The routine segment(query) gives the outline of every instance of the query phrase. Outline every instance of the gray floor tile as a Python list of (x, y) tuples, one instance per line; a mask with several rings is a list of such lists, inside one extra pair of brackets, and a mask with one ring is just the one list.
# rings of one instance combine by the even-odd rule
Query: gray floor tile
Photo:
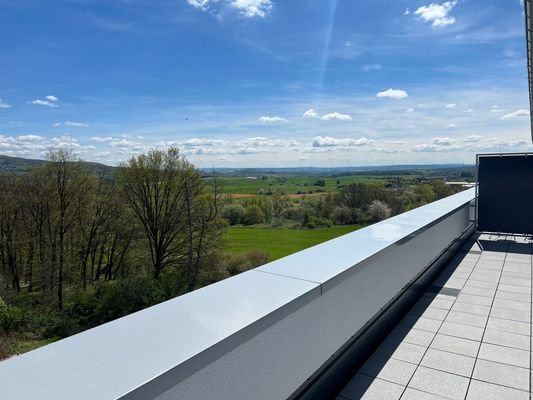
[(465, 303), (457, 301), (452, 308), (453, 311), (457, 311), (462, 312), (478, 315), (484, 316), (488, 316), (490, 312), (490, 306), (479, 305), (475, 304)]
[(490, 316), (487, 324), (487, 328), (491, 329), (495, 329), (507, 332), (515, 333), (525, 335), (530, 335), (530, 324), (526, 322), (514, 321), (509, 320), (505, 319), (497, 318)]
[(487, 316), (482, 316), (466, 313), (455, 311), (450, 311), (446, 317), (445, 321), (457, 323), (474, 326), (484, 328), (486, 324)]
[(444, 321), (439, 330), (439, 333), (443, 334), (477, 341), (481, 341), (483, 335), (484, 329), (479, 327), (475, 327), (473, 326)]
[(525, 302), (505, 299), (497, 298), (495, 298), (493, 302), (493, 307), (500, 308), (505, 308), (515, 310), (527, 311), (529, 312), (531, 308), (529, 302)]
[(403, 332), (396, 327), (395, 330), (389, 335), (389, 339), (401, 341), (427, 347), (432, 341), (435, 334), (431, 332), (424, 331), (416, 329), (412, 329), (406, 333)]
[(485, 331), (483, 338), (483, 342), (504, 346), (530, 351), (530, 336), (507, 332), (488, 328)]
[(423, 357), (421, 365), (442, 371), (452, 373), (466, 377), (470, 377), (474, 368), (475, 358), (439, 350), (430, 348)]
[(504, 268), (504, 269), (501, 276), (503, 278), (512, 278), (523, 279), (527, 280), (531, 282), (531, 271), (524, 272), (508, 271)]
[(437, 334), (430, 347), (436, 349), (444, 351), (452, 352), (458, 354), (465, 355), (471, 357), (476, 357), (479, 347), (480, 343), (476, 341), (461, 338), (439, 334)]
[(504, 299), (518, 301), (527, 303), (531, 303), (531, 296), (528, 294), (523, 293), (509, 292), (501, 290), (497, 290), (495, 297), (498, 299)]
[(430, 306), (436, 308), (448, 310), (453, 306), (454, 300), (450, 300), (441, 298), (435, 298), (430, 302)]
[(417, 329), (432, 332), (434, 333), (437, 332), (442, 322), (439, 320), (422, 317), (417, 317), (407, 315), (399, 324), (399, 325)]
[(530, 287), (531, 285), (531, 280), (529, 279), (515, 278), (507, 277), (503, 277), (500, 279), (500, 283), (505, 284), (509, 284), (513, 285)]
[(441, 400), (446, 399), (446, 398), (425, 392), (424, 392), (411, 388), (407, 387), (401, 398), (401, 400)]
[(426, 347), (404, 342), (400, 342), (387, 339), (377, 348), (376, 353), (392, 358), (403, 361), (409, 362), (414, 364), (418, 364), (421, 360), (427, 348)]
[(414, 373), (417, 365), (376, 354), (374, 354), (363, 366), (359, 371), (359, 373), (382, 379), (391, 382), (406, 386)]
[(469, 380), (466, 378), (440, 371), (420, 366), (416, 371), (411, 381), (408, 386), (415, 389), (445, 397), (451, 399), (455, 399), (460, 400), (464, 399), (468, 386)]
[(504, 308), (493, 307), (491, 310), (490, 316), (498, 318), (507, 319), (516, 321), (520, 321), (530, 323), (531, 319), (530, 311), (519, 310)]
[(531, 294), (531, 287), (524, 286), (520, 286), (509, 284), (504, 284), (500, 283), (498, 286), (498, 290), (502, 290), (504, 291), (520, 293)]
[(351, 400), (399, 400), (404, 388), (405, 387), (393, 383), (359, 374), (357, 374), (340, 394), (342, 396)]
[(529, 369), (503, 364), (493, 362), (480, 359), (476, 363), (473, 375), (473, 378), (479, 380), (491, 383), (528, 391), (529, 391), (530, 381), (530, 371)]
[(460, 302), (464, 303), (480, 305), (489, 306), (492, 304), (492, 298), (489, 298), (484, 296), (480, 296), (465, 294), (461, 294), (457, 297), (457, 301)]
[(529, 400), (529, 394), (528, 392), (492, 384), (475, 380), (472, 380), (467, 395), (466, 400)]
[(467, 287), (474, 287), (483, 288), (494, 289), (494, 290), (497, 288), (498, 284), (497, 282), (493, 282), (479, 281), (475, 279), (471, 278), (470, 277), (465, 285), (465, 289)]
[(478, 358), (482, 359), (526, 368), (530, 368), (530, 352), (522, 350), (501, 346), (486, 343), (482, 343), (479, 351)]
[(518, 273), (529, 274), (531, 277), (532, 268), (530, 263), (518, 263), (514, 262), (512, 263), (505, 263), (503, 271), (506, 272), (513, 272)]
[(468, 281), (466, 286), (462, 289), (462, 293), (467, 294), (479, 296), (481, 296), (493, 298), (495, 293), (495, 289), (482, 288), (476, 287), (468, 286)]

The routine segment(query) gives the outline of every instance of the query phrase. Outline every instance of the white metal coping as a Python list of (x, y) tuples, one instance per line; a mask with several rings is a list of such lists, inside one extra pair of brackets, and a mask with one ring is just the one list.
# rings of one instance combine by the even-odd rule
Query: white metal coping
[(359, 263), (460, 208), (474, 199), (474, 189), (470, 189), (302, 251), (252, 270), (62, 340), (0, 363), (0, 397), (4, 399), (40, 399), (69, 400), (117, 399), (170, 370), (206, 352), (222, 341), (236, 337), (256, 322), (266, 318), (282, 318), (281, 308), (286, 309), (293, 303), (314, 299), (328, 289), (328, 282)]

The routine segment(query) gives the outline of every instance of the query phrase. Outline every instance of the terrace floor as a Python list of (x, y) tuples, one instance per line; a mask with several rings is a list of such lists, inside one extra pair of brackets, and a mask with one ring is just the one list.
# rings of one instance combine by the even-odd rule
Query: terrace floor
[(337, 400), (374, 399), (384, 400), (393, 399), (411, 400), (416, 399), (518, 400), (531, 398), (532, 300), (532, 243), (529, 239), (509, 236), (481, 235), (480, 240), (484, 250), (471, 243), (458, 253), (432, 286), (391, 333), (343, 390)]

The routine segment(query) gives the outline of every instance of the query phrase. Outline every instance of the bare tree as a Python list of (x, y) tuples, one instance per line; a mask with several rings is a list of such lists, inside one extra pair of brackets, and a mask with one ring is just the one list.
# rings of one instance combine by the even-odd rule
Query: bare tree
[[(48, 152), (47, 173), (50, 185), (50, 192), (52, 212), (49, 219), (49, 229), (52, 237), (52, 267), (55, 267), (55, 261), (57, 261), (57, 292), (58, 308), (62, 311), (64, 299), (64, 287), (66, 236), (76, 219), (79, 212), (78, 202), (76, 200), (79, 195), (83, 197), (86, 189), (86, 177), (83, 173), (80, 161), (76, 159), (72, 152), (64, 149)], [(58, 260), (55, 260), (56, 251), (59, 251)]]

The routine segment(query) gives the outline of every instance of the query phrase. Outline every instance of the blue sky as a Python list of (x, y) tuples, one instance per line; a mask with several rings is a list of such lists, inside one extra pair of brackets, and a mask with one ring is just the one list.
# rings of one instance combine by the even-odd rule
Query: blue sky
[(533, 150), (530, 140), (525, 45), (522, 5), (519, 0), (484, 0), (482, 8), (479, 1), (381, 0), (27, 0), (0, 0), (0, 154), (42, 159), (50, 148), (69, 147), (84, 159), (113, 165), (150, 149), (175, 145), (199, 167), (298, 166), (333, 166), (460, 162), (472, 163), (477, 152)]

